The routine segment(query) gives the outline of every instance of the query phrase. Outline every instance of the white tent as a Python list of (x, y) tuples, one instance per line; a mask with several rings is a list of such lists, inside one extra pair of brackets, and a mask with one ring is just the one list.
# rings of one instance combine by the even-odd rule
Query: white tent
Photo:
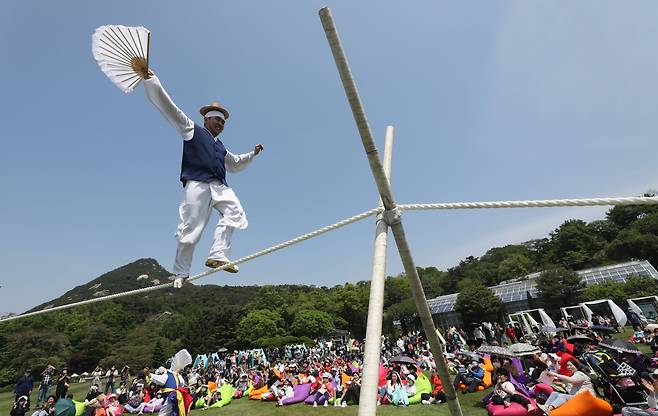
[[(509, 315), (510, 322), (515, 320), (512, 318), (515, 318), (521, 322), (528, 333), (532, 333), (531, 327), (542, 328), (540, 327), (545, 326), (556, 327), (554, 322), (543, 309), (531, 309), (517, 312)], [(541, 326), (537, 321), (531, 314), (536, 312), (539, 318), (542, 322)]]
[(587, 316), (588, 321), (592, 322), (593, 311), (587, 306), (590, 305), (607, 304), (619, 326), (625, 326), (627, 321), (626, 315), (622, 309), (618, 306), (611, 300), (607, 299), (585, 302), (580, 304), (583, 308)]
[[(562, 307), (560, 308), (562, 315), (565, 319), (568, 319), (568, 316), (573, 316), (577, 320), (583, 318), (583, 319), (587, 319), (587, 314), (583, 306), (583, 304), (579, 304), (574, 306)], [(580, 316), (574, 316), (575, 312), (575, 311), (579, 311), (580, 312)]]
[[(647, 318), (651, 319), (655, 319), (657, 314), (658, 310), (656, 309), (658, 305), (658, 296), (648, 296), (636, 298), (628, 299), (627, 302), (631, 310), (639, 315), (639, 316), (644, 323), (648, 322)], [(638, 303), (645, 306), (650, 306), (646, 311), (641, 308)]]

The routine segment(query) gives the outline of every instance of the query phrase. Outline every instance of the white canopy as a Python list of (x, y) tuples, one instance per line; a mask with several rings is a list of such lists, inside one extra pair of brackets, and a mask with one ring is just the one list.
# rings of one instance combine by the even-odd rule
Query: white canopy
[(623, 310), (618, 306), (611, 300), (607, 299), (585, 302), (580, 304), (583, 308), (587, 316), (588, 321), (592, 322), (593, 311), (586, 305), (594, 305), (603, 303), (607, 303), (612, 312), (615, 319), (620, 326), (626, 326), (627, 318)]
[[(531, 312), (537, 312), (542, 322), (543, 326), (547, 326), (554, 327), (556, 326), (554, 322), (543, 309), (532, 309), (530, 310), (526, 310), (515, 313), (509, 315), (510, 319), (513, 317), (518, 317), (523, 325), (527, 328), (531, 327), (535, 327), (541, 328), (541, 327), (531, 314)], [(532, 334), (532, 331), (528, 329), (527, 332)]]
[(637, 316), (643, 317), (644, 315), (642, 311), (638, 306), (638, 305), (634, 303), (631, 299), (628, 299), (627, 302), (631, 310), (637, 314), (639, 315)]
[(547, 326), (556, 327), (555, 323), (554, 322), (550, 317), (544, 310), (545, 309), (539, 309), (538, 311), (543, 324)]

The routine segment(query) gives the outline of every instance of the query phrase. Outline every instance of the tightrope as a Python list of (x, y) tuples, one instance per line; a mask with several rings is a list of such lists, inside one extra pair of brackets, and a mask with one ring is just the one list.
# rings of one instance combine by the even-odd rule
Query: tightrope
[[(339, 228), (371, 216), (376, 214), (381, 210), (378, 208), (374, 208), (346, 219), (305, 234), (284, 242), (241, 258), (216, 269), (210, 269), (206, 271), (190, 277), (187, 281), (193, 281), (207, 276), (223, 270), (231, 265), (237, 265), (279, 250)], [(53, 307), (0, 319), (0, 323), (56, 311), (63, 310), (75, 307), (99, 302), (153, 291), (174, 286), (172, 282), (162, 284), (133, 290), (132, 290), (63, 305)]]
[[(507, 201), (472, 202), (414, 204), (401, 204), (396, 207), (401, 210), (445, 210), (468, 209), (525, 208), (555, 207), (594, 206), (640, 205), (647, 205), (658, 204), (658, 197), (616, 197), (612, 198), (567, 199), (545, 200)], [(241, 258), (216, 269), (211, 269), (190, 277), (187, 281), (193, 281), (211, 275), (232, 265), (240, 264), (293, 245), (374, 215), (381, 213), (384, 208), (378, 207), (369, 210), (273, 246)], [(145, 293), (173, 286), (173, 282), (162, 284), (118, 293), (30, 312), (1, 319), (0, 323), (75, 307), (138, 294)]]
[(590, 206), (645, 205), (658, 204), (658, 197), (615, 197), (611, 198), (570, 199), (542, 200), (512, 201), (467, 202), (453, 203), (404, 204), (396, 206), (401, 210), (443, 210), (466, 209), (503, 208), (524, 208), (557, 207)]

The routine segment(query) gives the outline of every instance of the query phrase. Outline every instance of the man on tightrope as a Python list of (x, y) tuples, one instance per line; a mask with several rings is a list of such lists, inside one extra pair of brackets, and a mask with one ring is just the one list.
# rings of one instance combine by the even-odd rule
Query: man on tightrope
[[(179, 210), (179, 224), (175, 235), (178, 245), (174, 265), (174, 287), (180, 288), (188, 277), (195, 246), (208, 222), (213, 208), (220, 212), (220, 219), (215, 230), (213, 243), (205, 265), (211, 268), (218, 268), (230, 263), (229, 256), (231, 237), (235, 229), (245, 229), (248, 224), (246, 215), (237, 197), (226, 181), (226, 172), (237, 172), (245, 168), (263, 149), (262, 144), (256, 144), (252, 152), (237, 155), (227, 151), (219, 137), (229, 116), (229, 112), (217, 102), (201, 107), (199, 111), (204, 118), (203, 127), (195, 123), (176, 106), (164, 89), (153, 71), (149, 69), (147, 73), (143, 74), (146, 96), (177, 131), (183, 139), (182, 165), (180, 179), (184, 187), (184, 195)], [(233, 273), (238, 273), (238, 266), (232, 264), (223, 270)]]

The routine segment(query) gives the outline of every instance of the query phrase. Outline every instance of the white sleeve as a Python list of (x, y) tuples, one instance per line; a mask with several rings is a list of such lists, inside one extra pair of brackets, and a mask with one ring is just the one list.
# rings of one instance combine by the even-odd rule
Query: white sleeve
[(156, 76), (152, 76), (151, 78), (144, 80), (145, 93), (149, 100), (161, 113), (167, 120), (178, 132), (185, 141), (191, 140), (194, 133), (194, 122), (181, 111), (175, 104), (164, 89), (159, 80)]
[(253, 159), (256, 153), (253, 151), (244, 154), (236, 155), (228, 151), (225, 157), (225, 164), (227, 172), (238, 172), (246, 168), (246, 167)]
[(155, 385), (163, 386), (166, 382), (168, 377), (166, 373), (164, 374), (152, 374), (151, 377), (151, 381), (155, 383), (157, 384)]

